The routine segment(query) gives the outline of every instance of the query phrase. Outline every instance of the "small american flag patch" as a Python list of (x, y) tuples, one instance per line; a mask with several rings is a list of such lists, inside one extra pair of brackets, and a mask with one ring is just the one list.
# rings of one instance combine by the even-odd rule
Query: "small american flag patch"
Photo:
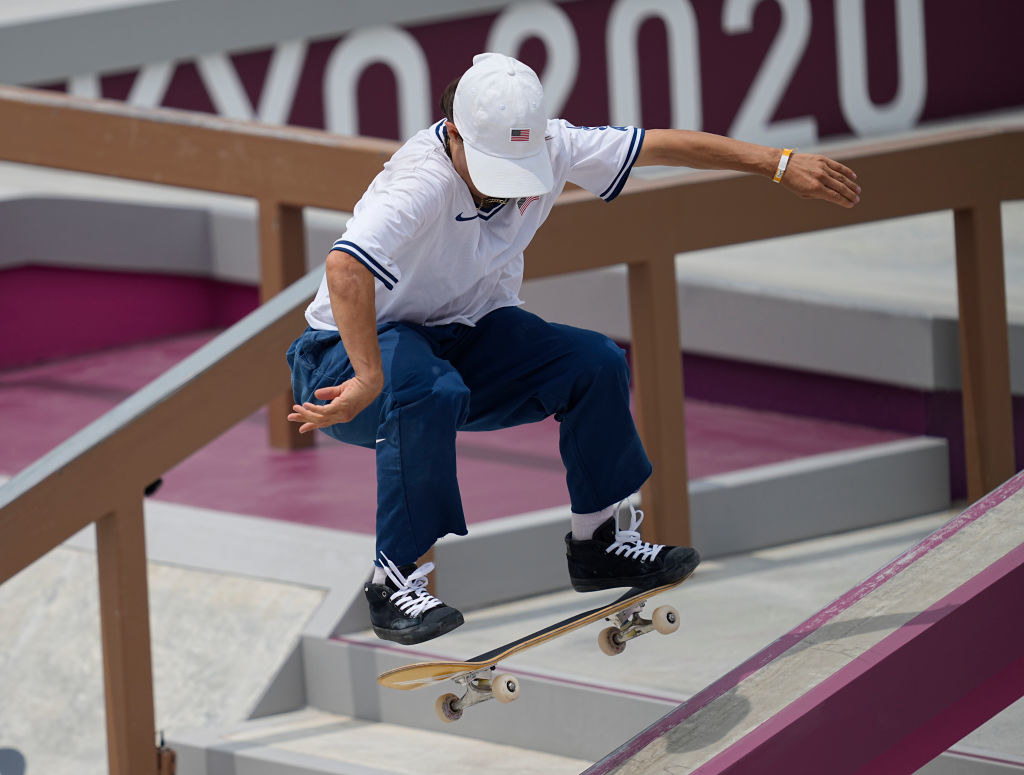
[(516, 204), (522, 216), (524, 215), (526, 210), (532, 203), (540, 198), (539, 196), (531, 196), (518, 199)]
[(510, 129), (510, 133), (509, 138), (510, 142), (514, 142), (521, 141), (525, 142), (530, 140), (530, 129), (527, 128), (523, 129)]

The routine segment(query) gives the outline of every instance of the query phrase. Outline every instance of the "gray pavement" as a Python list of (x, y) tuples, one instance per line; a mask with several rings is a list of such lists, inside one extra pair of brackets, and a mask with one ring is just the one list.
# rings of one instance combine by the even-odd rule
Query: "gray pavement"
[[(106, 741), (95, 554), (85, 550), (59, 547), (0, 587), (0, 747), (16, 748), (27, 758), (29, 775), (86, 775), (106, 773)], [(264, 685), (292, 648), (305, 622), (324, 596), (323, 590), (152, 562), (149, 575), (156, 713), (159, 728), (194, 727), (226, 723), (244, 718), (263, 692)]]

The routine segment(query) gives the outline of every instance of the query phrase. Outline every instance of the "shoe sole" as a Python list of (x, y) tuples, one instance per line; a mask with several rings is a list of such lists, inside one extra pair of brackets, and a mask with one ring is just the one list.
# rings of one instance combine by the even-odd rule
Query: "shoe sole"
[(374, 632), (379, 638), (402, 645), (415, 645), (441, 636), (455, 629), (464, 623), (464, 618), (461, 613), (454, 617), (440, 621), (436, 626), (428, 628), (418, 627), (396, 630), (373, 626)]
[(700, 563), (699, 555), (692, 565), (685, 565), (680, 568), (666, 569), (653, 576), (616, 577), (601, 579), (570, 579), (573, 589), (578, 592), (589, 592), (628, 587), (629, 588), (650, 589), (684, 580), (693, 573)]

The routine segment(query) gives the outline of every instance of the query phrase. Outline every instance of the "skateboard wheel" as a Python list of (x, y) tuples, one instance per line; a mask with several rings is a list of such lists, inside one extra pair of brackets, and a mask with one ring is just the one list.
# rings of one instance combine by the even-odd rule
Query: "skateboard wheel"
[(599, 646), (602, 652), (612, 656), (620, 654), (625, 650), (626, 643), (621, 640), (618, 628), (614, 627), (606, 627), (599, 635), (598, 640)]
[(500, 702), (505, 703), (511, 702), (517, 699), (520, 693), (520, 687), (517, 679), (513, 676), (506, 674), (502, 674), (495, 677), (491, 683), (492, 691), (494, 698)]
[(446, 723), (451, 723), (459, 720), (462, 716), (463, 711), (455, 708), (455, 704), (459, 698), (456, 694), (448, 693), (438, 698), (435, 704), (436, 713), (440, 720)]
[(660, 634), (669, 634), (675, 632), (680, 627), (680, 620), (677, 610), (671, 606), (661, 606), (653, 611), (652, 618), (653, 626)]

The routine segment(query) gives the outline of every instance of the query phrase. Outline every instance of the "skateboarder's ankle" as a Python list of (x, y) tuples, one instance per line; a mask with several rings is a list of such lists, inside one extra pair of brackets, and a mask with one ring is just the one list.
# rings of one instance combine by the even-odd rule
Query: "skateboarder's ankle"
[(384, 583), (375, 583), (376, 571), (363, 588), (370, 610), (371, 623), (376, 634), (383, 639), (407, 645), (417, 644), (444, 634), (461, 625), (464, 620), (460, 612), (429, 593), (426, 588), (426, 575), (434, 568), (433, 563), (427, 563), (418, 568), (413, 564), (398, 567), (382, 555)]
[(573, 540), (588, 540), (592, 538), (595, 531), (599, 526), (615, 513), (617, 507), (613, 505), (596, 512), (579, 514), (574, 512), (571, 515), (571, 529)]

